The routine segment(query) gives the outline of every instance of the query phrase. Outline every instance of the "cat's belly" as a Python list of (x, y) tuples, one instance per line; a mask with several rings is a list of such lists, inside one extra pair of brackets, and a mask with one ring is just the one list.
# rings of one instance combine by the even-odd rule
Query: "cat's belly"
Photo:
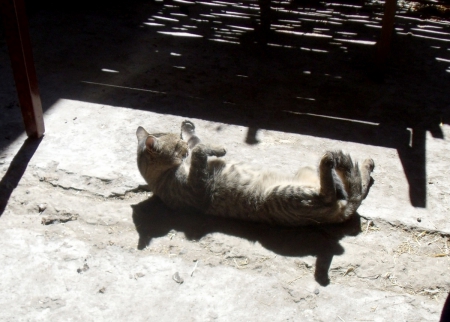
[(250, 193), (242, 189), (238, 189), (230, 187), (225, 187), (223, 188), (219, 188), (212, 192), (210, 203), (206, 212), (209, 214), (230, 217), (236, 217), (240, 218), (255, 211), (259, 202), (260, 196), (255, 193)]
[(253, 221), (292, 226), (318, 224), (326, 222), (331, 218), (334, 221), (340, 221), (334, 218), (341, 213), (341, 209), (340, 205), (334, 203), (326, 206), (321, 199), (316, 188), (301, 185), (288, 181), (272, 181), (268, 187), (267, 181), (262, 182), (258, 181), (247, 185), (237, 182), (232, 185), (228, 184), (218, 185), (211, 192), (211, 201), (206, 211), (207, 214), (219, 216)]

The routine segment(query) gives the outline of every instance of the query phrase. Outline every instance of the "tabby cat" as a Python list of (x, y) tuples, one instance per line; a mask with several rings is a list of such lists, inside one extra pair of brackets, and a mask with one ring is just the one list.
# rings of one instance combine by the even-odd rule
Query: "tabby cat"
[[(240, 163), (225, 162), (221, 157), (226, 154), (226, 149), (220, 147), (203, 144), (195, 133), (195, 125), (189, 121), (183, 121), (181, 127), (181, 134), (165, 133), (149, 134), (143, 127), (138, 127), (136, 134), (138, 139), (137, 161), (140, 172), (155, 195), (159, 197), (168, 206), (175, 209), (194, 208), (206, 214), (292, 226), (343, 222), (352, 216), (368, 193), (371, 182), (370, 174), (374, 168), (374, 161), (366, 158), (361, 167), (352, 161), (350, 156), (339, 151), (326, 152), (320, 162), (318, 172), (308, 167), (300, 169), (295, 176), (290, 177), (272, 172), (255, 170)], [(214, 156), (218, 158), (207, 158)]]

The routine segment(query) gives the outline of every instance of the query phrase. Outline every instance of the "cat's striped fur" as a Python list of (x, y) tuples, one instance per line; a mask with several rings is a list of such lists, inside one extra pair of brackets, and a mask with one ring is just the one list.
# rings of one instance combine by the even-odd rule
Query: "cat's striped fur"
[(195, 134), (195, 125), (189, 121), (183, 121), (182, 126), (182, 134), (149, 134), (141, 127), (137, 128), (138, 148), (138, 168), (154, 194), (161, 198), (169, 207), (179, 209), (190, 207), (197, 209), (207, 214), (292, 226), (343, 222), (351, 217), (367, 195), (371, 181), (370, 173), (375, 169), (373, 159), (366, 159), (360, 168), (349, 156), (340, 151), (326, 152), (320, 161), (318, 173), (309, 167), (301, 169), (295, 176), (291, 177), (267, 171), (258, 171), (239, 163), (230, 163), (218, 158), (207, 159), (211, 156), (222, 157), (226, 152), (224, 148), (204, 145)]

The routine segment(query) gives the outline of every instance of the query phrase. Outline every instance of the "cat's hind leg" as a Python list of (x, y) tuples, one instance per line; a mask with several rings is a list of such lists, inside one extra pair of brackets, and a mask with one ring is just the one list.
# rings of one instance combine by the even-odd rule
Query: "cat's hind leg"
[(335, 157), (336, 167), (336, 172), (342, 181), (348, 194), (347, 203), (344, 213), (344, 218), (348, 218), (355, 213), (358, 208), (367, 195), (372, 181), (370, 175), (374, 168), (374, 161), (371, 159), (366, 159), (363, 163), (361, 167), (356, 163), (353, 162), (349, 154), (345, 154), (341, 151), (332, 152)]
[(188, 143), (188, 145), (189, 149), (193, 149), (196, 145), (200, 143), (201, 141), (198, 137), (195, 132), (195, 125), (190, 121), (186, 120), (182, 122), (181, 127), (181, 139), (182, 139)]
[(354, 196), (358, 196), (361, 200), (365, 199), (368, 193), (369, 188), (373, 181), (370, 175), (374, 169), (375, 165), (373, 159), (365, 159), (361, 166), (358, 166), (358, 162), (354, 164), (349, 154), (345, 154), (341, 151), (336, 151), (332, 152), (335, 158), (336, 164), (336, 171), (339, 176), (344, 184), (346, 188), (347, 192)]
[(361, 176), (361, 180), (362, 192), (361, 190), (362, 199), (366, 198), (370, 188), (373, 183), (373, 180), (370, 175), (373, 171), (375, 166), (373, 159), (365, 159), (360, 168)]
[(349, 154), (346, 154), (341, 151), (333, 151), (332, 154), (335, 161), (335, 173), (334, 171), (336, 185), (337, 189), (338, 199), (348, 199), (349, 195), (354, 197), (360, 195), (360, 175), (359, 171), (358, 164), (354, 164)]
[(322, 198), (324, 203), (329, 204), (335, 203), (337, 198), (336, 196), (336, 192), (335, 179), (333, 173), (335, 166), (335, 160), (334, 156), (332, 152), (326, 152), (322, 158), (319, 165), (319, 174), (320, 186), (319, 193)]

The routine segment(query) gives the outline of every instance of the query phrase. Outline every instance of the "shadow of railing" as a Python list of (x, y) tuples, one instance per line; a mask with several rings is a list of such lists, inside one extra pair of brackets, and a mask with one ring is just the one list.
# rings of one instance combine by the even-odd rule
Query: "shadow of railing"
[(27, 167), (29, 162), (37, 149), (42, 139), (43, 138), (37, 139), (29, 138), (24, 141), (22, 146), (15, 156), (10, 164), (8, 169), (4, 175), (0, 182), (0, 217), (1, 217), (7, 205), (9, 199), (13, 191), (17, 186), (25, 171)]
[[(447, 45), (450, 40), (450, 24), (444, 19), (424, 19), (408, 11), (408, 7), (398, 8), (390, 71), (385, 83), (375, 83), (370, 77), (373, 66), (374, 45), (380, 32), (383, 7), (379, 2), (338, 1), (334, 2), (305, 2), (256, 0), (242, 1), (187, 1), (168, 0), (156, 2), (136, 1), (106, 5), (104, 0), (93, 6), (85, 1), (73, 3), (68, 7), (56, 4), (44, 6), (44, 14), (36, 9), (34, 14), (42, 17), (30, 24), (37, 70), (44, 107), (64, 98), (204, 119), (249, 127), (248, 144), (256, 144), (255, 129), (270, 129), (392, 148), (397, 149), (410, 187), (411, 204), (420, 207), (426, 207), (426, 133), (430, 132), (435, 138), (444, 138), (438, 123), (449, 124), (450, 97), (446, 93), (450, 72)], [(9, 129), (8, 136), (14, 139), (23, 131), (20, 123), (13, 130)], [(0, 140), (0, 151), (8, 144), (10, 140)]]

